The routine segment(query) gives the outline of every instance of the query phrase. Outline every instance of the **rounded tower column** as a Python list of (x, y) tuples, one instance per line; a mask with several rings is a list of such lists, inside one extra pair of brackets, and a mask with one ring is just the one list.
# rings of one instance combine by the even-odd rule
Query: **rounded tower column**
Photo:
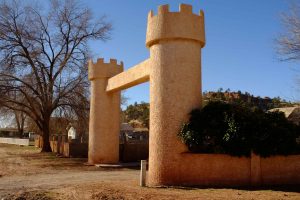
[(106, 164), (118, 163), (119, 159), (119, 144), (120, 122), (120, 91), (109, 93), (106, 92), (107, 83), (109, 78), (123, 71), (123, 62), (119, 65), (117, 64), (117, 60), (111, 58), (109, 63), (104, 63), (104, 59), (98, 59), (96, 64), (89, 60), (88, 68), (89, 78), (91, 82), (90, 114), (89, 125), (89, 140), (88, 163), (93, 164), (108, 163)]
[(165, 185), (171, 185), (180, 182), (180, 164), (184, 165), (186, 163), (180, 163), (180, 154), (188, 150), (180, 140), (177, 135), (180, 130), (182, 123), (188, 120), (188, 115), (192, 109), (197, 108), (201, 105), (201, 99), (202, 95), (201, 86), (201, 49), (205, 44), (204, 21), (204, 16), (201, 10), (199, 15), (192, 14), (192, 6), (181, 4), (179, 12), (169, 12), (168, 5), (160, 6), (156, 17), (151, 10), (148, 17), (146, 45), (150, 50), (150, 60), (151, 64), (150, 77), (150, 114), (149, 169), (148, 184), (152, 186)]

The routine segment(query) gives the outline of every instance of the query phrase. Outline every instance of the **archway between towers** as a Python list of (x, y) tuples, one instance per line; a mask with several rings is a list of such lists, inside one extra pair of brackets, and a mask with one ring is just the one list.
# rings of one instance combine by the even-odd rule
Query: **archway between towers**
[(146, 45), (150, 52), (150, 58), (124, 72), (123, 71), (123, 63), (118, 64), (116, 59), (111, 59), (110, 62), (105, 63), (103, 59), (98, 59), (96, 63), (89, 61), (89, 78), (91, 82), (91, 99), (90, 114), (89, 137), (89, 163), (93, 164), (98, 163), (117, 163), (119, 158), (119, 149), (120, 105), (120, 91), (127, 88), (149, 81), (150, 83), (150, 122), (149, 145), (149, 170), (148, 183), (151, 185), (162, 185), (173, 184), (179, 176), (174, 177), (174, 173), (179, 174), (181, 169), (177, 167), (180, 159), (179, 155), (187, 150), (184, 144), (182, 144), (177, 135), (182, 123), (187, 120), (188, 114), (192, 109), (201, 106), (201, 48), (205, 45), (204, 22), (204, 18), (202, 10), (199, 15), (192, 13), (192, 6), (181, 4), (179, 12), (169, 12), (168, 5), (160, 6), (156, 16), (151, 10), (148, 16), (148, 22), (146, 38)]
[(222, 154), (191, 154), (179, 139), (177, 135), (182, 123), (186, 121), (191, 110), (201, 106), (201, 48), (205, 45), (204, 18), (202, 10), (199, 15), (192, 13), (192, 7), (188, 5), (180, 5), (180, 12), (169, 12), (168, 5), (159, 7), (156, 17), (151, 10), (148, 16), (148, 22), (146, 38), (146, 45), (150, 51), (150, 58), (124, 72), (123, 71), (123, 63), (118, 64), (116, 60), (112, 59), (106, 64), (103, 59), (98, 59), (96, 63), (89, 61), (89, 78), (91, 82), (90, 120), (89, 127), (89, 163), (93, 164), (102, 163), (117, 163), (119, 158), (120, 100), (120, 91), (144, 82), (150, 81), (150, 111), (149, 156), (149, 170), (147, 183), (152, 186), (167, 185), (194, 185), (217, 186), (239, 186), (281, 184), (299, 184), (300, 176), (300, 155), (281, 157), (264, 158), (254, 155), (249, 158), (240, 158)]

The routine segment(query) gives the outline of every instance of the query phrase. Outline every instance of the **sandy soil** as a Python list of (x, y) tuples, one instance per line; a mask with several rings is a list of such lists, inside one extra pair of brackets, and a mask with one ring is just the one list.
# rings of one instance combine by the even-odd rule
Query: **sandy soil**
[(13, 145), (8, 145), (0, 144), (0, 199), (40, 199), (44, 200), (57, 199), (97, 199), (106, 200), (129, 199), (169, 199), (204, 199), (212, 200), (235, 199), (282, 200), (289, 199), (300, 200), (300, 188), (285, 188), (252, 190), (240, 189), (189, 188), (143, 188), (138, 186), (139, 175), (139, 171), (135, 169), (106, 169), (82, 165), (87, 161), (84, 159), (61, 158), (49, 153), (39, 153), (39, 149), (32, 147), (21, 147)]

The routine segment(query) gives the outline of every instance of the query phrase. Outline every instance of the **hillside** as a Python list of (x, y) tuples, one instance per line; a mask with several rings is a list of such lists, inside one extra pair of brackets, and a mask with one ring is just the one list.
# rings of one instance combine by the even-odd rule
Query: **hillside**
[(273, 98), (267, 97), (254, 96), (247, 92), (243, 93), (241, 91), (237, 91), (237, 92), (233, 91), (231, 92), (228, 88), (227, 90), (223, 92), (223, 91), (224, 90), (220, 89), (216, 92), (212, 91), (206, 92), (203, 93), (203, 97), (204, 105), (209, 101), (223, 101), (231, 103), (238, 103), (247, 106), (255, 108), (258, 108), (263, 110), (266, 111), (270, 109), (281, 107), (289, 107), (299, 105), (299, 104), (291, 102), (287, 102), (287, 101), (278, 97)]

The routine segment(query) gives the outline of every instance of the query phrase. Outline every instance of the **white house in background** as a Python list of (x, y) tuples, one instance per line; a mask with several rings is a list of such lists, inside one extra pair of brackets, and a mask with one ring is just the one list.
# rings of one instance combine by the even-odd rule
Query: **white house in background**
[(77, 137), (76, 133), (76, 129), (72, 126), (71, 126), (68, 131), (68, 139), (76, 139)]

